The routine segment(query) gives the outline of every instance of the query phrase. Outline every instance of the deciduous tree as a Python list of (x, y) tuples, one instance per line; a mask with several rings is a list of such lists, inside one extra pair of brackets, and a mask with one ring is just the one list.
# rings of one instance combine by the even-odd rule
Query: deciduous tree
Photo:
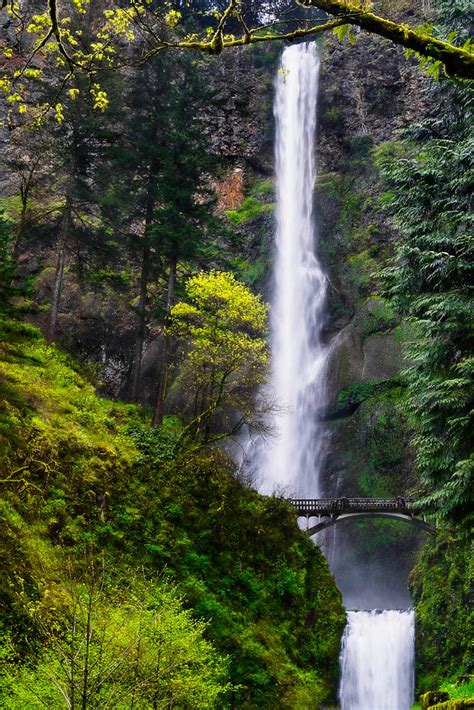
[(255, 388), (265, 381), (268, 359), (268, 346), (265, 338), (267, 309), (260, 297), (253, 294), (230, 273), (214, 271), (209, 273), (203, 272), (189, 279), (185, 287), (189, 302), (178, 302), (171, 310), (170, 332), (182, 340), (178, 355), (181, 361), (178, 378), (175, 387), (186, 393), (188, 422), (181, 438), (181, 442), (189, 441), (200, 444), (218, 440), (236, 434), (244, 424), (251, 426), (263, 426), (263, 408), (255, 407), (254, 396)]

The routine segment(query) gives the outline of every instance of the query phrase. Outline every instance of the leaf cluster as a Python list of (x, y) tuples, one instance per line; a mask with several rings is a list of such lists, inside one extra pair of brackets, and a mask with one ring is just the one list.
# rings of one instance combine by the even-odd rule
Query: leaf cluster
[(267, 309), (260, 296), (256, 296), (230, 273), (213, 271), (209, 273), (203, 272), (189, 279), (185, 287), (189, 302), (179, 302), (171, 309), (170, 334), (179, 338), (181, 343), (178, 356), (182, 359), (179, 378), (181, 385), (185, 384), (193, 399), (191, 419), (185, 430), (186, 435), (195, 440), (209, 441), (212, 433), (212, 439), (231, 433), (237, 433), (244, 423), (250, 424), (257, 421), (259, 413), (255, 413), (253, 394), (257, 386), (264, 382), (268, 360), (268, 346), (265, 338)]

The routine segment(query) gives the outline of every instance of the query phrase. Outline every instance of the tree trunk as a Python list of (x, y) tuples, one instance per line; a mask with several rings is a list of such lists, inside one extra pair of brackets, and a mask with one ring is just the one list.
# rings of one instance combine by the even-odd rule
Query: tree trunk
[(72, 214), (71, 216), (72, 202), (70, 196), (67, 196), (64, 211), (61, 221), (59, 241), (59, 247), (56, 266), (51, 308), (50, 318), (47, 336), (49, 342), (54, 341), (56, 335), (58, 315), (61, 296), (66, 258), (66, 246), (72, 222)]
[[(165, 335), (164, 339), (163, 348), (160, 360), (160, 366), (158, 376), (158, 387), (156, 401), (152, 423), (152, 427), (158, 427), (162, 425), (164, 414), (164, 405), (167, 392), (169, 362), (172, 346), (171, 336)], [(173, 254), (169, 259), (169, 270), (167, 300), (167, 313), (169, 314), (175, 301), (176, 285), (177, 255)]]
[(19, 255), (21, 245), (23, 241), (26, 229), (27, 219), (28, 202), (29, 184), (20, 187), (21, 205), (21, 211), (15, 240), (13, 246), (13, 258), (16, 263)]
[(90, 592), (88, 601), (87, 610), (86, 630), (85, 647), (85, 654), (83, 674), (83, 680), (81, 698), (81, 706), (82, 710), (87, 710), (88, 703), (89, 683), (89, 660), (92, 630), (92, 626), (91, 622), (92, 618), (92, 607), (93, 601), (92, 596), (92, 592)]
[(25, 175), (21, 175), (20, 189), (21, 209), (19, 222), (13, 246), (13, 258), (15, 262), (17, 261), (22, 243), (25, 235), (28, 221), (27, 217), (28, 213), (30, 190), (32, 186), (35, 172), (40, 162), (40, 155), (38, 155), (33, 164)]
[(138, 320), (135, 339), (133, 368), (132, 372), (131, 401), (138, 401), (140, 392), (143, 351), (146, 331), (146, 316), (149, 270), (149, 258), (150, 254), (148, 246), (146, 244), (143, 249), (140, 281), (139, 296), (137, 316)]
[(136, 332), (134, 354), (134, 362), (132, 376), (131, 397), (131, 401), (138, 401), (140, 393), (141, 384), (143, 349), (145, 340), (146, 328), (146, 314), (148, 295), (148, 286), (150, 275), (150, 263), (151, 252), (149, 242), (149, 232), (153, 219), (155, 203), (155, 194), (156, 166), (155, 162), (151, 162), (149, 169), (146, 202), (145, 224), (144, 229), (143, 240), (144, 244), (142, 252), (142, 260), (138, 309), (138, 320)]
[(175, 301), (176, 287), (177, 256), (178, 255), (174, 254), (169, 258), (169, 276), (168, 280), (167, 303), (167, 307), (168, 315)]
[(158, 376), (158, 387), (156, 401), (152, 423), (152, 426), (156, 428), (162, 425), (164, 414), (164, 405), (167, 389), (168, 369), (168, 365), (170, 345), (170, 338), (166, 335), (164, 338), (163, 348), (160, 360), (160, 364)]

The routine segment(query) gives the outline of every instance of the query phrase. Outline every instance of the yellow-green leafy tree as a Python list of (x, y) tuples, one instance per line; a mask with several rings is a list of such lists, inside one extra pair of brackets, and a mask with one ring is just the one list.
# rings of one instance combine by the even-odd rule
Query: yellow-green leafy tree
[(268, 363), (267, 324), (267, 307), (260, 297), (255, 295), (229, 272), (210, 271), (201, 273), (189, 279), (185, 287), (188, 300), (177, 303), (171, 311), (170, 335), (178, 338), (177, 358), (180, 364), (174, 388), (185, 400), (187, 420), (180, 442), (208, 443), (237, 433), (244, 426), (263, 428), (268, 402), (255, 406), (254, 395), (257, 387), (265, 381)]
[(227, 681), (228, 663), (204, 636), (205, 622), (193, 619), (191, 611), (184, 609), (181, 598), (175, 588), (161, 580), (141, 579), (132, 575), (130, 585), (124, 589), (110, 590), (101, 575), (97, 580), (71, 584), (70, 588), (56, 586), (31, 608), (33, 617), (42, 639), (41, 650), (33, 663), (19, 663), (13, 645), (5, 638), (0, 645), (0, 706), (6, 710), (13, 710), (20, 707), (59, 710), (63, 708), (113, 708), (117, 710), (181, 708), (209, 709), (227, 707), (226, 696), (231, 687)]

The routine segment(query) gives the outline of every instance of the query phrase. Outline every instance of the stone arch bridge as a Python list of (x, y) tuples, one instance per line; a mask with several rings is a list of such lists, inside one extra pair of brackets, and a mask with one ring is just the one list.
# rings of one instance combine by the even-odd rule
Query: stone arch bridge
[[(304, 499), (289, 499), (288, 502), (295, 508), (298, 518), (306, 517), (308, 521), (307, 534), (311, 536), (333, 525), (342, 520), (370, 517), (382, 517), (400, 520), (433, 533), (435, 529), (432, 525), (425, 521), (419, 511), (415, 511), (413, 499), (399, 497), (392, 499), (364, 498), (351, 498), (344, 497), (340, 498)], [(309, 518), (318, 518), (319, 522), (309, 526)]]

